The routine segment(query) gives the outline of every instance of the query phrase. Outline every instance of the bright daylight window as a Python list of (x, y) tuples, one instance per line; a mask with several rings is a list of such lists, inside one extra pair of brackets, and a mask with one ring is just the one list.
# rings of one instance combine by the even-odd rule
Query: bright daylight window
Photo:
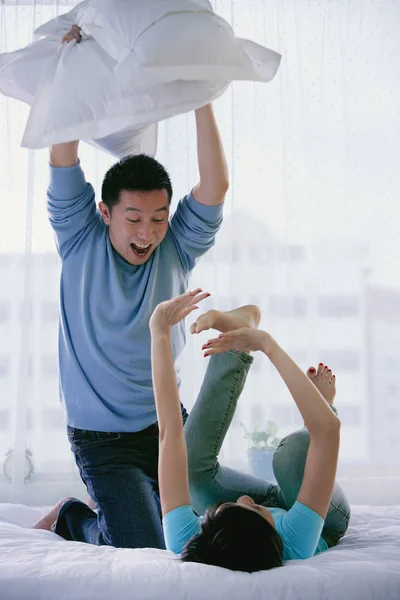
[[(400, 388), (398, 381), (400, 334), (400, 283), (398, 267), (400, 261), (399, 156), (398, 66), (399, 42), (389, 9), (378, 3), (364, 2), (363, 17), (349, 8), (351, 3), (308, 3), (219, 0), (218, 12), (235, 26), (236, 34), (281, 49), (285, 59), (278, 77), (271, 86), (238, 82), (215, 105), (229, 163), (232, 185), (226, 201), (225, 222), (212, 253), (197, 266), (192, 281), (213, 292), (212, 306), (230, 309), (237, 303), (258, 302), (263, 312), (262, 325), (281, 341), (282, 346), (298, 356), (303, 369), (326, 360), (338, 378), (337, 408), (342, 417), (342, 440), (339, 476), (352, 503), (389, 504), (399, 500), (400, 488)], [(59, 286), (59, 265), (46, 213), (47, 151), (29, 152), (19, 147), (29, 107), (0, 95), (0, 194), (2, 210), (0, 229), (0, 501), (14, 499), (45, 504), (61, 494), (73, 494), (80, 481), (66, 437), (63, 407), (59, 402), (57, 368), (57, 321)], [(259, 356), (223, 449), (223, 462), (251, 471), (249, 456), (253, 438), (245, 436), (242, 423), (250, 434), (273, 420), (281, 437), (298, 426), (300, 420), (286, 389), (267, 363)], [(174, 203), (196, 184), (196, 149), (192, 115), (182, 116), (161, 125), (158, 158), (169, 169), (174, 185)], [(0, 3), (0, 52), (12, 51), (29, 43), (33, 28), (73, 6), (75, 2), (6, 2)], [(201, 340), (190, 340), (181, 361), (182, 401), (190, 410), (206, 367), (200, 356)], [(81, 161), (88, 179), (99, 190), (103, 174), (114, 159), (82, 145)], [(30, 452), (23, 465), (25, 485), (15, 487), (3, 465), (10, 452)], [(376, 36), (376, 19), (388, 33), (384, 41)]]

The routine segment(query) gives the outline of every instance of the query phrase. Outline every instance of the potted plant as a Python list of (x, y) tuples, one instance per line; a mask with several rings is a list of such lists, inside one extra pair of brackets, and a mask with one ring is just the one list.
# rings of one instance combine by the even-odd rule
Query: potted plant
[(277, 435), (279, 429), (273, 421), (267, 420), (265, 428), (261, 429), (258, 423), (251, 432), (247, 430), (243, 423), (240, 424), (244, 431), (244, 436), (249, 442), (248, 456), (251, 471), (253, 475), (269, 481), (275, 481), (272, 463), (273, 455), (281, 440)]

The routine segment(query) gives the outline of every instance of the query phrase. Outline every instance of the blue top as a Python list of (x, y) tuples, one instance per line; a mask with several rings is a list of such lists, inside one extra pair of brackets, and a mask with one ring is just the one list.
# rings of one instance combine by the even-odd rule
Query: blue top
[[(48, 210), (62, 264), (60, 297), (59, 370), (61, 396), (66, 406), (68, 425), (81, 429), (116, 432), (133, 432), (145, 429), (157, 420), (151, 373), (149, 318), (157, 304), (187, 291), (188, 277), (198, 258), (213, 246), (215, 235), (222, 223), (222, 205), (210, 206), (199, 204), (190, 194), (180, 201), (170, 221), (166, 237), (155, 250), (146, 263), (136, 266), (129, 264), (113, 248), (108, 237), (108, 229), (96, 207), (94, 189), (86, 182), (79, 164), (68, 168), (51, 167), (51, 179), (48, 191)], [(172, 329), (172, 342), (174, 361), (185, 345), (184, 322)]]
[[(320, 536), (324, 525), (324, 519), (307, 507), (297, 501), (289, 511), (279, 508), (273, 508), (267, 507), (273, 517), (275, 528), (283, 541), (283, 560), (306, 559), (328, 549), (327, 542)], [(191, 507), (186, 505), (177, 508), (166, 514), (163, 520), (163, 524), (166, 547), (176, 554), (180, 554), (184, 546), (192, 537), (200, 532), (201, 517), (196, 516)]]

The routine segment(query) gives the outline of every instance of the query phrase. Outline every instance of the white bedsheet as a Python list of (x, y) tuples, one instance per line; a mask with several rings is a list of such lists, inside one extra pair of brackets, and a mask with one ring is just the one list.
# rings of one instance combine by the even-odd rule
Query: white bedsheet
[(353, 516), (347, 535), (337, 547), (306, 561), (292, 561), (281, 569), (249, 575), (196, 564), (184, 564), (167, 551), (149, 549), (135, 550), (100, 547), (66, 541), (50, 532), (26, 529), (44, 511), (19, 505), (0, 504), (0, 600), (145, 600), (150, 599), (197, 600), (202, 599), (223, 600), (400, 600), (400, 507), (353, 507)]

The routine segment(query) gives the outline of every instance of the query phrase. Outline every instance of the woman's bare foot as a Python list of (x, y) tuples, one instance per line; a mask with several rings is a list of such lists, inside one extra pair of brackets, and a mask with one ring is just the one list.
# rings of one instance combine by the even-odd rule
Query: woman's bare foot
[(52, 509), (41, 518), (33, 525), (29, 528), (37, 529), (41, 529), (45, 530), (52, 531), (52, 527), (56, 520), (61, 509), (65, 502), (71, 498), (64, 498), (57, 503)]
[(336, 377), (329, 368), (322, 363), (319, 363), (318, 369), (317, 371), (314, 367), (310, 367), (307, 372), (307, 375), (311, 380), (323, 396), (327, 402), (331, 405), (333, 404), (336, 393)]
[(210, 329), (214, 329), (223, 333), (234, 330), (244, 328), (253, 328), (257, 329), (260, 321), (261, 316), (260, 309), (254, 305), (246, 305), (232, 311), (222, 312), (215, 310), (211, 310), (200, 316), (191, 326), (190, 331), (193, 335)]

